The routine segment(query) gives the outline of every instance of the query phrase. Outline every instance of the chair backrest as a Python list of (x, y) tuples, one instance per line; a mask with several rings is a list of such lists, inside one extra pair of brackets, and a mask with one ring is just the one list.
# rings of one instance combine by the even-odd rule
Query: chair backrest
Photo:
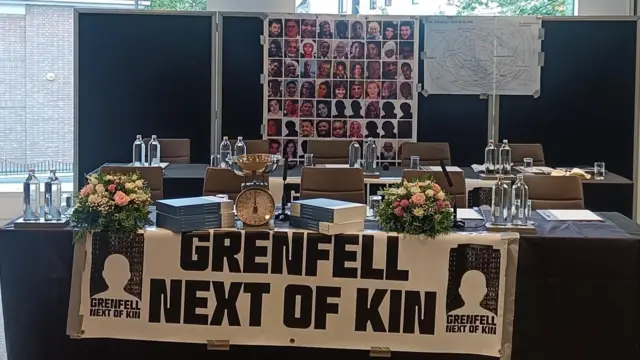
[[(190, 164), (190, 139), (158, 139), (160, 146), (160, 154), (161, 162), (166, 162), (176, 164)], [(151, 139), (146, 137), (143, 141), (147, 147), (148, 152), (148, 146)]]
[[(268, 140), (243, 140), (246, 146), (247, 154), (269, 154), (269, 145)], [(233, 150), (233, 148), (237, 140), (229, 140)]]
[[(221, 194), (227, 194), (230, 200), (235, 200), (238, 195), (242, 190), (242, 186), (245, 181), (250, 182), (256, 180), (263, 182), (263, 177), (261, 176), (251, 177), (253, 176), (246, 177), (235, 174), (231, 169), (225, 168), (208, 167), (205, 172), (205, 178), (203, 188), (203, 196), (213, 196)], [(268, 184), (268, 178), (264, 177), (264, 181)]]
[(163, 199), (163, 169), (159, 166), (114, 166), (106, 165), (99, 169), (100, 173), (109, 173), (132, 174), (136, 172), (139, 172), (141, 176), (147, 183), (150, 189), (151, 197), (153, 201), (159, 200)]
[(466, 208), (467, 206), (468, 195), (466, 189), (466, 182), (463, 171), (449, 171), (453, 187), (449, 186), (444, 175), (444, 172), (440, 171), (430, 171), (420, 170), (404, 169), (402, 175), (402, 179), (411, 182), (427, 175), (432, 176), (437, 184), (455, 201), (458, 208)]
[(352, 141), (344, 140), (329, 141), (323, 140), (308, 140), (307, 154), (313, 154), (314, 164), (348, 164), (349, 156), (349, 146)]
[(425, 166), (440, 165), (440, 160), (444, 161), (445, 165), (451, 165), (451, 159), (449, 145), (448, 143), (430, 142), (406, 142), (402, 144), (400, 151), (402, 163), (402, 167), (410, 167), (410, 160), (411, 156), (420, 156), (420, 165)]
[(525, 175), (523, 178), (529, 189), (529, 198), (532, 204), (532, 210), (543, 209), (584, 209), (584, 204), (582, 182), (580, 178), (576, 176), (561, 176), (539, 175)]
[(326, 198), (331, 199), (366, 204), (365, 195), (364, 177), (362, 169), (358, 168), (327, 168), (305, 167), (302, 169), (300, 199)]
[[(512, 163), (516, 166), (524, 166), (524, 158), (533, 158), (533, 166), (545, 166), (544, 152), (541, 144), (509, 144), (512, 154), (511, 153)], [(498, 149), (503, 145), (497, 144)]]

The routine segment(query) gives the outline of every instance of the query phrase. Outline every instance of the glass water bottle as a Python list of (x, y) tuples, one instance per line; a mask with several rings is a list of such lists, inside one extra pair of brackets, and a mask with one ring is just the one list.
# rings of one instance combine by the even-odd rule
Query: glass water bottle
[(136, 138), (135, 142), (133, 144), (133, 158), (132, 162), (134, 166), (143, 166), (145, 162), (145, 147), (144, 143), (142, 139), (142, 135), (137, 135)]
[(511, 173), (511, 163), (512, 165), (511, 156), (511, 149), (508, 144), (508, 140), (505, 139), (499, 151), (499, 165), (501, 174), (507, 175)]
[(495, 172), (496, 160), (496, 148), (495, 148), (493, 140), (489, 140), (489, 142), (486, 148), (485, 147), (484, 160), (484, 165), (485, 173), (490, 174)]
[(51, 170), (44, 187), (44, 216), (45, 220), (60, 220), (61, 218), (62, 197), (61, 180), (57, 176), (55, 170)]
[(223, 139), (222, 143), (220, 145), (220, 167), (226, 168), (230, 167), (229, 164), (229, 159), (232, 155), (232, 148), (227, 136), (224, 136)]
[(358, 142), (354, 140), (355, 141), (352, 141), (349, 147), (349, 167), (358, 167), (362, 154), (361, 155), (362, 150)]
[(501, 174), (497, 176), (497, 181), (494, 185), (492, 191), (491, 221), (494, 225), (506, 225), (509, 221), (509, 211), (510, 189), (508, 185), (504, 182), (504, 178)]
[(234, 154), (235, 156), (246, 155), (246, 146), (243, 141), (243, 137), (238, 137), (237, 141), (234, 147)]
[(528, 224), (527, 211), (526, 212), (529, 194), (528, 193), (528, 188), (526, 184), (523, 179), (523, 175), (518, 173), (516, 181), (513, 186), (512, 191), (511, 206), (512, 204), (511, 217), (511, 222), (515, 225), (524, 225)]
[(365, 173), (372, 173), (376, 167), (377, 147), (375, 143), (372, 139), (368, 139), (370, 140), (365, 144), (364, 149), (364, 169), (363, 169)]
[(160, 164), (160, 156), (161, 158), (160, 151), (161, 151), (160, 144), (157, 139), (157, 135), (152, 135), (151, 141), (149, 143), (148, 155), (148, 159), (147, 164), (151, 166), (159, 166)]
[(27, 177), (24, 182), (23, 187), (23, 219), (29, 221), (40, 220), (40, 182), (35, 173), (35, 169), (30, 169)]

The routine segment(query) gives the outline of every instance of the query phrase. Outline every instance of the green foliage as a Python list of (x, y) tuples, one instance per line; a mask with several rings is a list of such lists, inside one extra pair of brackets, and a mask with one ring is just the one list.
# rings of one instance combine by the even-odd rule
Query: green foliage
[(202, 11), (206, 10), (207, 6), (207, 0), (151, 0), (150, 9), (161, 10), (191, 11)]
[(531, 15), (540, 16), (558, 16), (573, 15), (573, 6), (574, 0), (480, 0), (457, 0), (453, 2), (458, 8), (458, 15), (474, 15), (478, 10), (489, 9), (497, 9), (500, 15), (517, 16)]
[(153, 223), (149, 218), (150, 213), (149, 207), (152, 203), (150, 195), (150, 190), (146, 182), (138, 173), (128, 175), (99, 173), (87, 176), (87, 185), (78, 193), (77, 204), (71, 216), (71, 222), (76, 231), (76, 239), (84, 238), (89, 233), (99, 231), (105, 231), (116, 234), (132, 234)]
[(450, 199), (435, 182), (431, 175), (410, 183), (406, 182), (386, 188), (384, 192), (384, 198), (378, 210), (380, 228), (386, 231), (417, 235), (425, 235), (432, 238), (449, 232), (453, 223), (453, 214)]

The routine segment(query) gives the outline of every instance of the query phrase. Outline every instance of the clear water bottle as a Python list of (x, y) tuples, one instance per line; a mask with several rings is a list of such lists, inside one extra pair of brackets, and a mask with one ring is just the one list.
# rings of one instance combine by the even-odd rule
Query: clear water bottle
[(372, 139), (368, 139), (370, 140), (365, 144), (364, 149), (363, 159), (364, 165), (364, 173), (372, 173), (376, 167), (377, 147), (375, 143)]
[(491, 219), (491, 222), (496, 225), (506, 225), (509, 221), (509, 211), (510, 189), (508, 185), (504, 182), (504, 178), (502, 175), (498, 175), (497, 180), (493, 187), (492, 194)]
[(220, 146), (220, 167), (226, 168), (230, 167), (229, 164), (229, 160), (228, 158), (232, 156), (232, 148), (227, 136), (223, 136), (223, 141)]
[(160, 164), (160, 156), (161, 158), (160, 151), (161, 151), (160, 144), (157, 139), (157, 135), (152, 135), (151, 141), (149, 143), (148, 155), (148, 159), (147, 164), (151, 166), (159, 166)]
[(234, 147), (234, 154), (235, 156), (246, 155), (246, 146), (243, 141), (243, 137), (238, 137), (237, 141)]
[(134, 166), (143, 166), (145, 162), (145, 145), (142, 139), (142, 135), (137, 135), (136, 138), (135, 142), (133, 144), (133, 158), (132, 162)]
[(35, 173), (35, 169), (30, 169), (27, 177), (24, 182), (23, 191), (23, 219), (28, 221), (39, 220), (40, 218), (40, 182)]
[(362, 150), (358, 142), (354, 140), (350, 145), (349, 148), (349, 167), (358, 167), (362, 154)]
[(505, 139), (499, 151), (499, 161), (500, 173), (506, 175), (511, 173), (511, 149), (508, 144), (508, 140)]
[(527, 212), (526, 210), (528, 201), (529, 191), (527, 186), (523, 179), (523, 175), (518, 173), (516, 181), (513, 186), (512, 191), (512, 195), (511, 202), (512, 206), (511, 217), (511, 222), (515, 225), (524, 225), (528, 224)]
[(489, 142), (486, 148), (485, 147), (484, 158), (484, 165), (485, 173), (490, 174), (495, 172), (496, 160), (496, 148), (495, 148), (493, 140), (489, 140)]
[(62, 195), (61, 182), (57, 176), (55, 170), (51, 170), (44, 187), (44, 216), (45, 220), (61, 220)]

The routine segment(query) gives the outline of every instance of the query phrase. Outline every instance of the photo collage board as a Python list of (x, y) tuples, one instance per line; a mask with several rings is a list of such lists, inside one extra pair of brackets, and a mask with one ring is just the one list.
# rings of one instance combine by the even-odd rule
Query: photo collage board
[(342, 16), (299, 14), (270, 14), (265, 21), (264, 71), (265, 77), (264, 114), (265, 138), (269, 140), (270, 152), (294, 159), (303, 159), (309, 139), (331, 140), (375, 139), (379, 154), (379, 159), (392, 165), (400, 159), (399, 149), (402, 143), (416, 140), (417, 127), (418, 39), (419, 22), (417, 17), (376, 16)]

